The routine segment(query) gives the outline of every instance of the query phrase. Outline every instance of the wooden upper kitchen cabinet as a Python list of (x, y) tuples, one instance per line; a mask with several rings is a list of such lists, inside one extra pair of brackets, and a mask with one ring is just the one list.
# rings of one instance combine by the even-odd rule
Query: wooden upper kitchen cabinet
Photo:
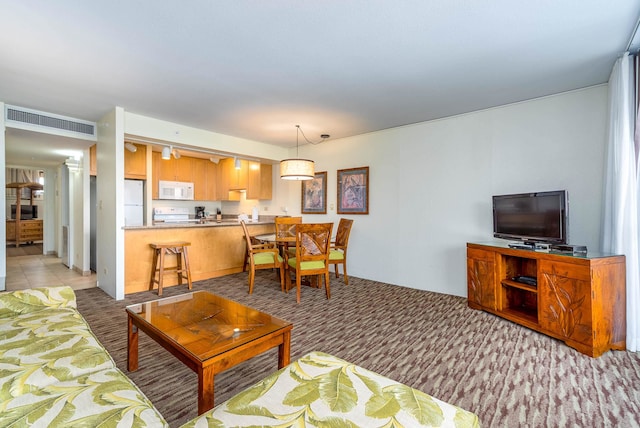
[(146, 180), (147, 176), (146, 153), (147, 148), (146, 145), (136, 144), (134, 143), (137, 149), (135, 153), (125, 149), (124, 154), (124, 176), (128, 179), (139, 179)]
[(194, 199), (198, 201), (210, 201), (217, 200), (217, 184), (218, 176), (216, 164), (207, 159), (192, 158), (193, 168)]
[(218, 189), (219, 188), (218, 181), (218, 165), (210, 161), (206, 161), (207, 167), (206, 167), (208, 199), (206, 200), (213, 200), (211, 201), (219, 200)]
[(268, 200), (272, 198), (272, 166), (268, 164), (252, 161), (240, 160), (241, 169), (235, 169), (235, 158), (228, 158), (220, 161), (219, 167), (218, 196), (220, 200), (240, 200), (240, 190), (246, 191), (246, 199), (261, 199)]
[(90, 153), (89, 151), (90, 157), (90, 176), (96, 176), (97, 174), (97, 144), (95, 144), (90, 147)]
[(227, 158), (222, 160), (219, 162), (218, 175), (218, 196), (220, 200), (232, 200), (236, 201), (240, 200), (240, 190), (246, 190), (247, 186), (248, 178), (249, 162), (245, 160), (240, 160), (240, 169), (235, 168), (235, 158)]
[(153, 172), (154, 178), (157, 173), (158, 180), (165, 181), (193, 182), (193, 158), (185, 156), (176, 159), (172, 156), (167, 160), (162, 159), (160, 152), (153, 152)]
[(160, 152), (152, 152), (152, 199), (158, 199), (159, 195), (159, 181), (182, 181), (194, 183), (194, 200), (199, 201), (213, 201), (219, 199), (217, 194), (218, 184), (218, 166), (207, 159), (203, 159), (183, 156), (179, 159), (163, 160)]
[(161, 157), (161, 153), (157, 152), (152, 152), (152, 199), (158, 199), (159, 195), (159, 180), (160, 180), (159, 176), (160, 164), (163, 161)]
[(221, 175), (224, 188), (231, 190), (241, 190), (246, 189), (248, 180), (249, 161), (244, 160), (240, 160), (240, 169), (235, 168), (235, 158), (228, 158), (226, 159), (222, 159), (219, 164), (221, 168)]
[(272, 199), (272, 188), (273, 174), (272, 165), (253, 161), (241, 160), (239, 170), (235, 169), (235, 162), (234, 158), (223, 159), (217, 164), (205, 159), (183, 156), (179, 159), (163, 160), (160, 152), (152, 152), (152, 198), (157, 200), (159, 195), (158, 186), (158, 181), (185, 181), (194, 183), (194, 199), (198, 201), (231, 200), (239, 201), (242, 191), (246, 191), (246, 198), (268, 200)]
[(253, 199), (270, 200), (272, 197), (272, 165), (251, 161), (253, 162), (249, 162), (248, 178), (246, 192), (246, 199)]

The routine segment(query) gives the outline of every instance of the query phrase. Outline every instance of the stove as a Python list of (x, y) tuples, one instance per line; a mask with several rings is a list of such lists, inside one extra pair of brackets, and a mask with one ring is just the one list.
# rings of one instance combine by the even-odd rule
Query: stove
[(188, 208), (176, 207), (157, 207), (153, 209), (153, 218), (154, 222), (177, 223), (181, 223), (198, 222), (200, 219), (191, 218), (189, 217), (190, 209)]

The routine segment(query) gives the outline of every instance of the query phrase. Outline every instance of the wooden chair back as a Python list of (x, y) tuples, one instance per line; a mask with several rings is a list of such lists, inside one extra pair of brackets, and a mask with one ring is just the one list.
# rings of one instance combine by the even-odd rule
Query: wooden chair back
[(284, 238), (295, 237), (296, 233), (296, 225), (302, 223), (302, 217), (275, 217), (275, 223), (276, 239), (280, 238)]
[[(249, 267), (249, 294), (252, 294), (255, 281), (256, 270), (263, 269), (279, 269), (280, 273), (280, 280), (281, 290), (284, 291), (284, 282), (285, 270), (284, 263), (280, 256), (275, 244), (261, 243), (249, 234), (247, 227), (244, 221), (240, 222), (244, 232), (247, 251), (247, 256)], [(270, 253), (271, 257), (264, 256), (259, 253)], [(261, 261), (256, 262), (257, 254)]]
[(353, 224), (353, 220), (341, 218), (338, 227), (335, 240), (332, 244), (330, 254), (329, 263), (335, 265), (335, 274), (336, 278), (339, 278), (338, 266), (342, 264), (345, 285), (348, 285), (348, 279), (346, 262), (347, 264), (347, 250), (350, 233)]
[(333, 223), (318, 223), (316, 224), (298, 224), (296, 227), (296, 261), (298, 265), (307, 261), (325, 261), (324, 268), (328, 269), (328, 260), (331, 243), (331, 235)]
[(295, 271), (296, 283), (296, 298), (298, 303), (300, 303), (301, 286), (301, 280), (302, 276), (314, 275), (319, 277), (323, 275), (327, 299), (330, 298), (329, 254), (331, 243), (332, 223), (306, 224), (301, 224), (296, 225), (296, 238), (295, 259), (288, 258), (287, 263), (288, 268)]
[(337, 229), (335, 241), (334, 248), (339, 249), (346, 251), (348, 244), (351, 229), (353, 224), (353, 220), (341, 218)]
[(257, 243), (254, 238), (251, 237), (249, 233), (246, 225), (244, 221), (241, 221), (240, 223), (242, 227), (244, 233), (247, 252), (247, 256), (251, 255), (251, 250), (254, 243)]

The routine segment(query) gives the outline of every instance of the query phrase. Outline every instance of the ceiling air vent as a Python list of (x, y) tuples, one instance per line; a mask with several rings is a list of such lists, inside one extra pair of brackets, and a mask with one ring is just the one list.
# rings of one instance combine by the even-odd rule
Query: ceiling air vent
[(5, 114), (6, 126), (16, 128), (51, 134), (91, 140), (96, 140), (96, 123), (77, 119), (43, 112), (14, 106), (6, 105)]

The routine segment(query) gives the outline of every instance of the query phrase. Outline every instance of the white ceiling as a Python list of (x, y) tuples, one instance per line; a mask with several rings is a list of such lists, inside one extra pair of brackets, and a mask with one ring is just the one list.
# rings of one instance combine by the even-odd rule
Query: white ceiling
[[(55, 0), (0, 1), (0, 30), (4, 42), (0, 44), (0, 100), (9, 104), (96, 122), (116, 105), (134, 113), (248, 139), (295, 147), (296, 123), (315, 142), (324, 133), (341, 138), (520, 101), (607, 82), (614, 60), (624, 52), (640, 14), (639, 0), (270, 0), (193, 0), (186, 2), (159, 0)], [(26, 158), (43, 156), (44, 149), (31, 133), (12, 131), (7, 134), (7, 164), (22, 151)], [(66, 142), (51, 138), (47, 147)]]

